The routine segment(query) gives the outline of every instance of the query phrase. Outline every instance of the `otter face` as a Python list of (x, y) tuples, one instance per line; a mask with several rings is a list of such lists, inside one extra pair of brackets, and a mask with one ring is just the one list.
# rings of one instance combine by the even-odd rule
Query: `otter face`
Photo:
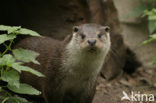
[(79, 47), (82, 51), (82, 49), (86, 51), (93, 52), (99, 51), (101, 50), (105, 50), (110, 48), (110, 37), (109, 33), (110, 29), (108, 26), (103, 26), (95, 24), (84, 24), (82, 25), (73, 27), (73, 36), (72, 38), (74, 42), (75, 46), (75, 47)]

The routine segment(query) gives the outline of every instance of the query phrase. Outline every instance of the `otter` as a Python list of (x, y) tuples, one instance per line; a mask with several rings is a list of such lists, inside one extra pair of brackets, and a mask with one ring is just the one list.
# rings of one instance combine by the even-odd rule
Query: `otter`
[(72, 35), (68, 35), (63, 41), (56, 40), (48, 37), (30, 37), (23, 40), (18, 43), (15, 48), (20, 48), (29, 49), (40, 53), (40, 56), (36, 59), (40, 62), (40, 66), (32, 63), (24, 64), (31, 67), (37, 70), (45, 75), (45, 78), (40, 78), (33, 75), (29, 73), (23, 72), (21, 75), (21, 82), (27, 83), (31, 85), (42, 92), (41, 96), (44, 100), (44, 103), (91, 103), (95, 92), (96, 82), (97, 77), (103, 65), (105, 57), (109, 51), (111, 45), (109, 32), (110, 28), (108, 26), (104, 26), (90, 23), (91, 24), (83, 24), (78, 26), (74, 26)]

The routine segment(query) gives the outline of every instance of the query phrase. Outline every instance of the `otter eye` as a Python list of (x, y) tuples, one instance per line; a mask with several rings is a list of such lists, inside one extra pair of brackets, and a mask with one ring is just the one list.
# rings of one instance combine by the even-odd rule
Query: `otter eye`
[(110, 32), (110, 27), (108, 26), (103, 26), (100, 28), (106, 32)]
[(106, 26), (105, 29), (106, 32), (109, 32), (110, 31), (110, 27)]
[(102, 36), (102, 34), (98, 34), (98, 38), (101, 38)]
[(81, 34), (81, 38), (83, 39), (87, 36), (85, 34)]
[(73, 28), (73, 32), (78, 32), (79, 31), (79, 27), (78, 26), (74, 26)]

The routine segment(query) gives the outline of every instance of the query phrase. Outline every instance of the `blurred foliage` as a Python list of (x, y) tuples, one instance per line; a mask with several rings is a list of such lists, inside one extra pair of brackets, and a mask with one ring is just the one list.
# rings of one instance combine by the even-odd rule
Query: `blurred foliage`
[(124, 16), (127, 18), (136, 16), (134, 17), (140, 17), (144, 18), (143, 17), (147, 19), (148, 23), (148, 27), (150, 35), (148, 40), (147, 40), (142, 43), (143, 45), (147, 44), (152, 41), (155, 40), (156, 40), (156, 32), (155, 34), (156, 30), (156, 0), (139, 0), (139, 4), (138, 7), (137, 7), (130, 13)]
[(145, 10), (151, 10), (156, 7), (156, 0), (137, 0), (139, 1), (139, 5), (135, 8), (134, 9), (132, 12), (124, 16), (126, 17), (124, 18), (135, 17), (133, 16), (137, 17), (142, 15)]
[(148, 16), (147, 17), (148, 23), (148, 27), (150, 34), (154, 33), (154, 32), (156, 29), (156, 8), (154, 8), (150, 10), (145, 10), (143, 13), (142, 17)]
[[(149, 43), (154, 40), (156, 40), (156, 0), (139, 0), (139, 4), (137, 8), (134, 9), (134, 11), (127, 15), (125, 16), (128, 17), (133, 17), (131, 16), (135, 17), (134, 16), (138, 17), (139, 16), (143, 18), (147, 18), (146, 19), (148, 22), (148, 28), (150, 35), (149, 34), (149, 39), (144, 41), (142, 44), (143, 45), (145, 45)], [(153, 60), (152, 64), (156, 64), (156, 56), (153, 56)]]
[[(145, 45), (149, 43), (154, 40), (156, 40), (156, 0), (144, 0), (146, 4), (147, 5), (145, 10), (143, 11), (142, 16), (143, 17), (147, 17), (148, 23), (148, 27), (150, 35), (148, 40), (146, 40), (141, 44)], [(152, 64), (156, 64), (156, 55), (154, 56), (153, 57)], [(143, 3), (142, 4), (143, 6)]]
[[(39, 63), (36, 59), (39, 54), (35, 52), (30, 50), (26, 50), (21, 48), (13, 50), (12, 49), (12, 44), (17, 35), (27, 35), (36, 36), (40, 36), (39, 34), (33, 31), (28, 29), (22, 28), (19, 26), (12, 26), (14, 27), (8, 26), (0, 25), (0, 31), (5, 31), (6, 33), (0, 35), (0, 44), (5, 46), (6, 48), (4, 51), (0, 52), (0, 82), (4, 82), (8, 84), (4, 85), (0, 85), (0, 92), (2, 95), (0, 97), (2, 100), (2, 102), (0, 103), (8, 103), (6, 102), (15, 103), (31, 103), (25, 99), (20, 97), (16, 95), (11, 94), (7, 89), (8, 89), (15, 93), (22, 94), (35, 95), (39, 95), (42, 93), (28, 84), (20, 83), (20, 75), (21, 71), (24, 71), (29, 72), (39, 77), (44, 77), (44, 75), (37, 71), (29, 67), (22, 65), (22, 64), (31, 62), (35, 64), (39, 64)], [(6, 44), (6, 41), (10, 42), (8, 43), (10, 44)], [(8, 53), (9, 52), (11, 53)]]

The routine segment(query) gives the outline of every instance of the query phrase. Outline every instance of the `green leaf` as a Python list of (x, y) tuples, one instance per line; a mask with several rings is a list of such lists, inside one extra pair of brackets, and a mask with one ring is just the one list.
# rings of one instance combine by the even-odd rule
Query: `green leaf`
[(0, 37), (0, 44), (5, 43), (3, 42), (13, 39), (17, 38), (16, 37), (16, 35), (11, 34), (13, 35), (1, 34)]
[(156, 20), (150, 20), (148, 24), (148, 26), (150, 34), (152, 34), (156, 29)]
[(15, 97), (10, 97), (11, 100), (9, 101), (15, 100), (19, 102), (20, 103), (33, 103), (31, 102), (27, 102), (29, 101), (24, 98), (17, 96), (13, 96)]
[(19, 49), (17, 49), (13, 50), (13, 54), (17, 60), (18, 60), (28, 63), (28, 62), (32, 62), (36, 64), (41, 64), (36, 60), (34, 59), (38, 58), (36, 57), (40, 55), (36, 52), (30, 50), (26, 50), (21, 48)]
[(151, 10), (145, 10), (143, 13), (143, 17), (146, 16), (148, 16), (148, 22), (149, 20), (148, 25), (148, 26), (150, 34), (152, 34), (156, 29), (156, 9), (154, 8)]
[(13, 68), (19, 72), (24, 71), (29, 72), (39, 77), (43, 77), (45, 76), (41, 73), (29, 67), (20, 65), (20, 63), (14, 63), (13, 65), (12, 63), (12, 68)]
[(3, 99), (2, 103), (6, 103), (9, 99), (9, 97), (7, 97)]
[(18, 30), (22, 27), (18, 26), (10, 26), (0, 25), (0, 31), (8, 31), (8, 35), (9, 34)]
[(156, 9), (154, 8), (151, 10), (145, 10), (143, 13), (143, 17), (146, 16), (148, 16), (148, 20), (156, 20)]
[(13, 33), (27, 35), (36, 36), (40, 36), (37, 32), (30, 30), (31, 29), (22, 28), (19, 26), (10, 26), (0, 25), (0, 31), (8, 31), (8, 34)]
[(20, 84), (18, 89), (16, 86), (8, 85), (7, 84), (8, 89), (16, 93), (22, 94), (35, 95), (40, 95), (41, 93), (41, 92), (31, 86), (27, 84)]
[(148, 19), (151, 20), (156, 20), (156, 15), (151, 15), (151, 17), (150, 15)]
[(12, 55), (8, 54), (6, 54), (1, 58), (0, 59), (0, 65), (5, 65), (10, 67), (14, 62), (15, 64), (15, 59)]
[(39, 36), (41, 35), (36, 32), (29, 29), (23, 28), (22, 28), (18, 31), (19, 34), (28, 35), (35, 36)]
[(145, 45), (149, 43), (154, 40), (156, 40), (156, 34), (151, 35), (149, 36), (150, 38), (149, 39), (144, 41), (142, 44), (143, 45)]
[(152, 34), (151, 36), (150, 34), (150, 38), (156, 39), (156, 34)]
[(142, 42), (142, 45), (145, 45), (153, 41), (154, 40), (156, 40), (151, 38)]
[(24, 98), (18, 96), (15, 96), (11, 98), (20, 102), (18, 103), (33, 103), (31, 102), (27, 102), (29, 101)]
[(145, 45), (153, 41), (154, 40), (156, 40), (156, 34), (151, 35), (149, 36), (150, 38), (149, 39), (144, 41), (142, 44), (143, 45)]
[(31, 103), (33, 102), (29, 102), (24, 98), (17, 96), (13, 96), (9, 97), (7, 97), (1, 102), (3, 103), (7, 103), (5, 102), (10, 103)]
[(14, 71), (15, 70), (11, 70), (9, 71), (2, 71), (4, 72), (0, 71), (2, 72), (1, 75), (1, 79), (4, 81), (8, 82), (9, 85), (13, 85), (14, 86), (19, 87), (19, 80), (20, 76), (19, 76), (18, 72)]
[(156, 61), (152, 62), (153, 66), (154, 65), (156, 64)]
[(33, 102), (29, 102), (24, 98), (16, 96), (12, 97), (7, 97), (1, 102), (3, 103), (7, 103), (5, 102), (12, 103), (31, 103)]
[(3, 58), (0, 58), (0, 66), (4, 66), (5, 65), (5, 61), (4, 63)]

